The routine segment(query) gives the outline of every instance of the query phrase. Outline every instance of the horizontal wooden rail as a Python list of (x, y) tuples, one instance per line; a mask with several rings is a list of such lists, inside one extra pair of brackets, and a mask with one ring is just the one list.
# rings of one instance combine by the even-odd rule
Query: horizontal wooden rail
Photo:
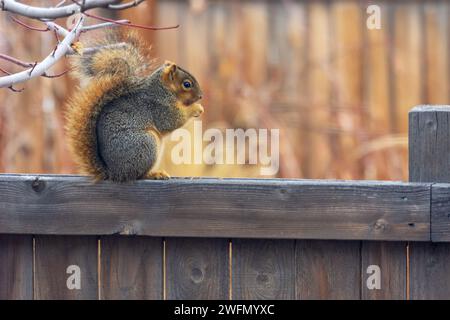
[[(87, 177), (52, 175), (0, 175), (0, 234), (110, 235), (114, 234), (189, 237), (299, 239), (415, 240), (420, 241), (430, 241), (431, 183), (412, 183), (368, 181), (339, 181), (317, 180), (177, 178), (166, 181), (140, 181), (128, 184), (116, 184), (107, 182), (95, 183)], [(448, 217), (442, 218), (442, 206), (438, 206), (441, 213), (436, 213), (437, 219), (448, 224), (436, 230), (436, 239), (450, 239)], [(439, 185), (439, 202), (446, 198), (446, 188), (450, 190), (446, 185)]]

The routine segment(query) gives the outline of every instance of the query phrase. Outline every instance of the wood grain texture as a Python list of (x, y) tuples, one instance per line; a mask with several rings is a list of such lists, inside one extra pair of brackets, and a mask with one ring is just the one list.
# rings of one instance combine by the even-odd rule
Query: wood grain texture
[(432, 241), (439, 242), (450, 242), (450, 184), (434, 184), (432, 187), (432, 191), (431, 218), (432, 222), (431, 237)]
[(32, 236), (10, 235), (0, 235), (0, 300), (11, 300), (15, 299), (28, 300), (33, 298), (33, 241)]
[[(98, 299), (98, 288), (97, 261), (98, 249), (96, 237), (90, 236), (76, 237), (78, 236), (35, 236), (35, 283), (34, 294), (36, 299), (47, 300)], [(81, 273), (81, 288), (69, 290), (67, 286), (67, 279), (71, 275), (67, 273), (67, 268), (72, 265), (79, 266)]]
[(334, 55), (332, 59), (333, 69), (329, 73), (336, 73), (332, 76), (328, 75), (328, 77), (334, 77), (333, 99), (334, 107), (337, 109), (333, 115), (336, 119), (337, 124), (340, 130), (337, 138), (334, 142), (336, 151), (341, 155), (338, 159), (333, 152), (332, 159), (333, 165), (340, 168), (333, 175), (341, 179), (350, 179), (362, 176), (362, 166), (361, 157), (357, 156), (354, 152), (344, 152), (344, 150), (354, 150), (358, 148), (360, 143), (356, 134), (349, 134), (348, 131), (353, 132), (363, 127), (361, 123), (363, 113), (359, 106), (362, 104), (362, 94), (363, 74), (360, 67), (363, 66), (362, 55), (363, 42), (362, 33), (365, 28), (365, 20), (364, 9), (361, 8), (359, 3), (352, 1), (330, 1), (331, 20), (333, 23), (329, 31), (333, 36), (330, 38), (334, 47)]
[[(406, 242), (375, 242), (363, 241), (361, 249), (361, 269), (362, 273), (361, 286), (362, 299), (371, 300), (402, 300), (406, 299), (406, 292), (407, 288), (406, 283), (407, 276), (406, 269), (407, 258), (406, 253)], [(367, 279), (373, 274), (367, 272), (370, 265), (375, 265), (380, 268), (381, 276), (381, 289), (369, 289), (367, 285)]]
[[(431, 182), (450, 182), (450, 137), (450, 128), (449, 124), (450, 106), (420, 106), (411, 110), (409, 118), (410, 164), (410, 181)], [(435, 244), (431, 243), (411, 243), (409, 247), (410, 253), (410, 299), (450, 299), (450, 281), (448, 275), (448, 267), (450, 260), (450, 244), (446, 243)], [(434, 208), (440, 197), (435, 195), (432, 205)], [(439, 213), (432, 209), (433, 221)], [(431, 191), (439, 191), (437, 187)], [(436, 237), (432, 230), (432, 237)]]
[(295, 299), (295, 240), (252, 240), (234, 239), (232, 242), (232, 298), (237, 300), (246, 299), (254, 300), (259, 299)]
[(100, 280), (101, 284), (100, 293), (100, 299), (129, 299), (150, 300), (163, 298), (163, 244), (162, 238), (138, 237), (106, 236), (101, 238), (101, 265)]
[[(380, 138), (388, 136), (391, 132), (391, 89), (390, 72), (391, 74), (389, 47), (382, 44), (388, 44), (390, 39), (391, 19), (388, 18), (391, 11), (391, 2), (380, 2), (376, 4), (381, 8), (381, 17), (386, 17), (382, 23), (382, 28), (371, 30), (367, 28), (362, 28), (365, 34), (364, 49), (365, 62), (363, 83), (364, 87), (363, 94), (363, 104), (367, 105), (367, 113), (361, 119), (364, 123), (364, 127), (369, 129), (370, 135), (369, 139), (375, 141)], [(372, 151), (367, 149), (363, 154), (365, 155), (363, 168), (364, 172), (364, 179), (398, 180), (402, 179), (402, 172), (394, 165), (392, 165), (392, 156), (388, 156), (394, 152), (392, 149)], [(363, 6), (363, 2), (359, 2)]]
[(361, 266), (360, 261), (360, 241), (303, 241), (297, 240), (296, 245), (296, 299), (360, 299)]
[(394, 80), (393, 87), (395, 91), (394, 98), (396, 132), (407, 132), (408, 128), (408, 122), (406, 116), (411, 107), (420, 103), (423, 101), (424, 84), (423, 65), (424, 50), (423, 39), (424, 35), (423, 28), (423, 16), (421, 6), (409, 6), (405, 1), (398, 1), (391, 8), (394, 13), (393, 39), (394, 43), (393, 58)]
[(229, 244), (227, 239), (202, 239), (180, 238), (171, 238), (166, 240), (166, 289), (167, 299), (189, 299), (193, 300), (212, 299), (228, 299), (229, 295)]
[[(331, 102), (332, 85), (329, 78), (329, 74), (332, 70), (330, 63), (332, 53), (331, 52), (330, 16), (329, 7), (325, 2), (319, 1), (316, 1), (307, 3), (307, 12), (309, 20), (308, 32), (315, 35), (307, 38), (308, 43), (307, 56), (305, 57), (309, 63), (306, 70), (305, 80), (308, 91), (304, 93), (308, 100), (307, 111), (304, 115), (307, 119), (309, 127), (304, 134), (308, 150), (305, 154), (304, 172), (308, 178), (323, 178), (330, 174), (330, 168), (332, 165), (333, 151), (329, 133), (321, 128), (325, 123), (329, 123), (332, 117)], [(299, 86), (304, 86), (304, 84), (299, 84)], [(294, 93), (298, 90), (294, 88)], [(316, 160), (321, 158), (321, 162)], [(303, 97), (298, 100), (305, 99)]]
[(450, 70), (450, 43), (449, 39), (450, 27), (450, 7), (448, 1), (427, 1), (424, 5), (424, 11), (426, 43), (425, 47), (427, 79), (426, 92), (426, 103), (437, 104), (442, 104), (449, 103), (450, 99), (450, 73), (443, 70)]
[[(410, 181), (431, 182), (450, 182), (450, 150), (449, 146), (450, 142), (450, 106), (418, 106), (411, 110), (409, 115), (410, 125), (409, 159), (410, 165)], [(435, 184), (432, 188), (431, 221), (432, 219), (431, 241), (450, 241), (450, 228), (448, 212), (449, 205), (448, 200), (448, 186), (439, 184)]]
[(171, 179), (167, 181), (141, 181), (124, 185), (107, 182), (94, 183), (84, 177), (0, 175), (0, 233), (63, 234), (105, 235), (118, 234), (130, 235), (250, 238), (362, 239), (377, 240), (429, 240), (430, 185), (410, 184), (392, 182), (256, 179)]
[(446, 300), (450, 299), (450, 279), (448, 273), (450, 262), (450, 244), (446, 243), (410, 243), (410, 295), (411, 299), (418, 299), (425, 300), (432, 299), (442, 299)]
[(449, 146), (450, 142), (450, 106), (421, 105), (414, 108), (409, 112), (409, 180), (413, 182), (450, 182), (450, 150)]

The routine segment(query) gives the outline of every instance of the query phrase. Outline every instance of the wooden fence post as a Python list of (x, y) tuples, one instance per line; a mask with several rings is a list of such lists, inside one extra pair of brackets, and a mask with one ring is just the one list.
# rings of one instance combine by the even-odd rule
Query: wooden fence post
[[(450, 106), (417, 106), (410, 111), (409, 116), (409, 178), (411, 182), (450, 182)], [(448, 267), (450, 263), (450, 243), (424, 243), (414, 242), (409, 244), (409, 267), (410, 299), (450, 299), (450, 278), (448, 274)]]

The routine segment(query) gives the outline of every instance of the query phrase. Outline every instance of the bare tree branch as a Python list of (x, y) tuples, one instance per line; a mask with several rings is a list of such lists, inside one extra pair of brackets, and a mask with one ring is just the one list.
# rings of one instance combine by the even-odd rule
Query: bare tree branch
[(64, 37), (68, 35), (69, 33), (69, 31), (63, 27), (53, 22), (47, 21), (48, 22), (45, 22), (50, 31), (54, 31), (55, 32), (60, 36)]
[[(115, 20), (85, 12), (88, 10), (101, 7), (113, 10), (122, 10), (136, 6), (146, 0), (133, 0), (126, 2), (123, 0), (70, 0), (72, 4), (65, 4), (69, 1), (61, 0), (56, 6), (46, 7), (40, 7), (24, 4), (17, 0), (0, 0), (0, 9), (24, 17), (35, 19), (46, 25), (46, 28), (42, 28), (26, 23), (19, 19), (11, 15), (9, 17), (18, 24), (32, 31), (48, 32), (52, 32), (56, 38), (57, 44), (52, 51), (45, 59), (40, 62), (26, 62), (21, 60), (4, 54), (0, 54), (0, 59), (13, 63), (27, 69), (17, 73), (13, 73), (0, 69), (6, 76), (0, 77), (0, 88), (6, 87), (13, 91), (17, 92), (21, 91), (14, 88), (15, 84), (25, 81), (38, 76), (42, 76), (51, 78), (60, 76), (66, 73), (68, 69), (60, 74), (50, 75), (47, 72), (58, 60), (67, 55), (78, 54), (91, 54), (108, 47), (114, 48), (126, 46), (126, 43), (118, 43), (104, 46), (89, 48), (84, 48), (77, 42), (80, 33), (107, 27), (123, 26), (153, 30), (161, 30), (178, 28), (180, 25), (165, 27), (158, 27), (134, 24), (127, 20)], [(77, 21), (73, 27), (65, 28), (52, 21), (58, 18), (67, 17), (72, 16)], [(102, 21), (101, 23), (84, 26), (84, 20), (89, 17)], [(61, 41), (60, 42), (60, 38), (65, 38)]]
[(22, 16), (31, 18), (36, 19), (54, 19), (71, 16), (76, 13), (83, 12), (90, 9), (104, 7), (106, 8), (110, 5), (117, 5), (118, 0), (84, 0), (81, 4), (75, 3), (63, 6), (57, 7), (44, 8), (40, 7), (32, 6), (21, 3), (14, 0), (0, 0), (0, 6), (3, 11), (7, 11), (18, 14)]
[(117, 10), (121, 10), (130, 8), (136, 6), (145, 1), (146, 0), (135, 0), (127, 3), (114, 5), (114, 4), (107, 5), (109, 9)]
[(70, 45), (76, 40), (80, 33), (83, 26), (84, 16), (81, 16), (74, 28), (70, 31), (62, 41), (58, 44), (50, 55), (49, 55), (42, 61), (31, 68), (21, 72), (2, 77), (0, 77), (0, 88), (5, 87), (12, 87), (14, 84), (26, 81), (32, 78), (46, 74), (46, 71), (52, 66), (60, 59), (65, 56), (67, 52), (71, 50)]

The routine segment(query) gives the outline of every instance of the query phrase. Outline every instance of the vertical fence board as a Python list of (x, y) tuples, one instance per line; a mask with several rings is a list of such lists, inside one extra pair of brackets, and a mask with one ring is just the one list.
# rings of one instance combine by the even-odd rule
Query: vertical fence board
[[(179, 57), (182, 56), (182, 52), (179, 47), (179, 37), (180, 31), (179, 28), (173, 29), (165, 30), (165, 32), (155, 32), (155, 56), (159, 57), (161, 63), (165, 60), (168, 60), (179, 63)], [(174, 1), (158, 1), (157, 6), (156, 25), (167, 26), (172, 26), (180, 24), (180, 18), (178, 14), (179, 3)]]
[(296, 299), (360, 299), (360, 292), (361, 268), (360, 259), (360, 241), (322, 241), (318, 240), (310, 241), (302, 241), (298, 240), (296, 243)]
[[(385, 44), (389, 43), (390, 35), (389, 30), (391, 21), (387, 18), (390, 8), (389, 3), (379, 3), (382, 17), (386, 17), (383, 21), (381, 29), (374, 29), (370, 30), (364, 27), (365, 35), (365, 47), (364, 51), (365, 59), (364, 78), (364, 103), (367, 107), (365, 116), (363, 118), (368, 134), (369, 144), (376, 140), (388, 135), (391, 131), (390, 102), (391, 93), (389, 53), (389, 47)], [(371, 150), (360, 152), (364, 162), (364, 179), (379, 179), (388, 180), (398, 175), (399, 170), (391, 170), (391, 165), (388, 165), (389, 161), (388, 154), (393, 150)]]
[[(242, 75), (245, 80), (245, 85), (249, 85), (258, 90), (261, 86), (266, 87), (267, 77), (267, 69), (268, 57), (267, 53), (268, 45), (268, 15), (269, 17), (268, 9), (266, 4), (258, 1), (242, 2), (240, 4), (241, 9), (240, 13), (242, 32), (241, 42), (242, 66), (243, 71)], [(257, 37), (253, 36), (258, 33)]]
[(245, 240), (237, 239), (232, 241), (232, 299), (295, 299), (295, 240)]
[[(381, 299), (389, 299), (402, 300), (406, 299), (406, 281), (407, 277), (406, 268), (407, 257), (406, 256), (406, 243), (402, 242), (373, 242), (363, 241), (361, 249), (361, 273), (362, 271), (361, 285), (362, 299), (370, 300)], [(381, 276), (380, 281), (381, 289), (369, 289), (367, 282), (368, 278), (374, 273), (367, 273), (367, 268), (372, 265), (376, 265), (380, 268)]]
[(33, 298), (33, 243), (32, 236), (10, 235), (0, 235), (0, 300), (13, 299), (26, 299), (28, 300)]
[[(331, 17), (333, 22), (334, 42), (334, 55), (332, 63), (334, 67), (335, 74), (331, 75), (336, 102), (335, 106), (337, 114), (337, 126), (340, 132), (339, 139), (339, 148), (342, 150), (355, 150), (358, 145), (358, 137), (356, 133), (365, 129), (361, 126), (362, 82), (362, 50), (363, 46), (362, 39), (362, 31), (364, 27), (362, 16), (363, 12), (358, 3), (350, 1), (331, 1)], [(354, 152), (347, 152), (343, 151), (339, 158), (333, 156), (333, 162), (340, 162), (339, 169), (336, 173), (337, 177), (343, 179), (351, 179), (362, 175), (362, 165)]]
[(450, 53), (449, 28), (450, 28), (449, 19), (450, 11), (448, 2), (428, 2), (424, 3), (426, 42), (424, 49), (425, 49), (427, 72), (426, 77), (426, 103), (439, 104), (448, 103), (450, 98), (450, 73), (443, 70), (450, 70), (449, 58)]
[[(331, 119), (330, 109), (331, 91), (331, 81), (330, 77), (332, 73), (330, 66), (330, 44), (329, 23), (330, 17), (328, 7), (325, 3), (317, 1), (309, 3), (307, 12), (310, 32), (315, 36), (308, 36), (308, 42), (307, 57), (308, 61), (306, 79), (308, 103), (308, 110), (304, 116), (308, 119), (307, 123), (308, 127), (306, 133), (305, 141), (307, 141), (304, 163), (303, 168), (306, 178), (325, 178), (329, 172), (331, 164), (332, 152), (327, 130), (323, 127), (325, 123), (329, 123)], [(321, 158), (321, 162), (316, 160)]]
[(395, 47), (393, 68), (395, 77), (394, 85), (395, 95), (395, 108), (397, 128), (398, 132), (407, 132), (408, 128), (408, 124), (406, 116), (411, 107), (421, 102), (423, 98), (423, 76), (422, 72), (423, 62), (423, 25), (420, 2), (399, 2), (391, 9), (394, 10), (395, 22), (394, 32), (395, 36), (394, 43)]
[(410, 244), (410, 295), (411, 299), (450, 299), (450, 278), (448, 275), (448, 271), (450, 263), (450, 243), (419, 243), (415, 242)]
[[(390, 32), (392, 20), (388, 19), (388, 14), (394, 7), (388, 3), (378, 3), (381, 8), (382, 22), (381, 29), (370, 30), (364, 27), (366, 42), (364, 53), (366, 57), (364, 78), (365, 84), (365, 101), (368, 117), (362, 118), (369, 128), (370, 139), (376, 140), (389, 134), (391, 130), (391, 117), (390, 110), (391, 96), (390, 69), (390, 60), (389, 44), (391, 43)], [(362, 299), (406, 299), (406, 243), (378, 242), (371, 242), (363, 241), (361, 247), (361, 270), (362, 274), (361, 285), (361, 293)], [(369, 155), (364, 157), (364, 179), (371, 179), (380, 178), (388, 179), (398, 174), (399, 170), (385, 158), (393, 151), (389, 149), (384, 152), (376, 151)], [(378, 265), (381, 270), (381, 289), (369, 289), (367, 285), (368, 276), (367, 269), (369, 265)]]
[[(98, 253), (98, 248), (96, 236), (35, 236), (35, 283), (34, 294), (36, 299), (98, 299), (98, 278), (97, 271), (98, 265), (97, 261)], [(72, 265), (79, 266), (81, 273), (81, 289), (69, 289), (67, 285), (68, 278), (73, 274), (67, 274), (67, 268)]]
[(167, 299), (227, 299), (229, 296), (229, 244), (227, 239), (212, 239), (174, 238), (166, 239), (166, 285)]
[[(280, 72), (282, 84), (277, 91), (279, 95), (277, 98), (283, 104), (287, 104), (288, 112), (284, 112), (284, 116), (279, 121), (285, 124), (283, 143), (280, 147), (284, 156), (279, 160), (283, 162), (280, 166), (280, 177), (305, 177), (303, 166), (306, 162), (305, 159), (309, 156), (309, 152), (305, 151), (311, 143), (307, 138), (305, 134), (309, 112), (308, 91), (306, 72), (308, 62), (306, 58), (308, 53), (307, 41), (309, 31), (307, 19), (307, 5), (303, 2), (286, 2), (281, 7), (278, 2), (273, 2), (269, 11), (274, 12), (273, 7), (277, 7), (277, 22), (279, 26), (277, 33), (273, 35), (273, 39), (282, 39), (277, 41), (284, 43), (283, 50), (279, 50), (279, 60), (273, 63), (278, 68), (280, 68)], [(291, 148), (294, 144), (298, 148)], [(284, 62), (289, 60), (289, 64)]]
[(107, 236), (101, 238), (100, 298), (101, 299), (163, 299), (163, 285), (162, 281), (163, 277), (163, 243), (162, 238)]
[[(413, 109), (409, 116), (409, 167), (410, 181), (417, 182), (450, 182), (450, 150), (449, 146), (450, 140), (450, 105), (443, 108), (421, 106)], [(450, 243), (410, 243), (410, 299), (450, 299), (450, 279), (448, 275), (448, 268), (450, 264)]]

